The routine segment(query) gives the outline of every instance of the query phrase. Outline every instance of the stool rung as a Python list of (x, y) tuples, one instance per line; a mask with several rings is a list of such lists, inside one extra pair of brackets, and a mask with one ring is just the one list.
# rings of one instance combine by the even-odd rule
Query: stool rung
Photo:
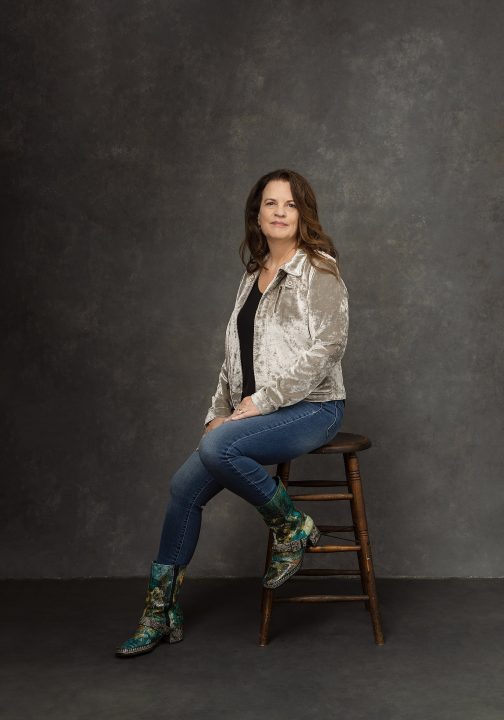
[(320, 487), (343, 486), (347, 486), (349, 482), (342, 480), (338, 481), (334, 480), (324, 481), (312, 481), (308, 480), (306, 481), (289, 481), (287, 486), (314, 487)]
[(304, 552), (311, 553), (327, 553), (342, 552), (361, 551), (361, 545), (352, 545), (348, 546), (342, 545), (325, 545), (323, 546), (307, 547)]
[(324, 602), (347, 601), (365, 601), (369, 600), (369, 595), (365, 594), (360, 595), (314, 595), (300, 596), (278, 597), (273, 597), (273, 602)]
[(354, 532), (355, 529), (354, 526), (349, 526), (327, 525), (323, 525), (317, 524), (318, 529), (322, 532)]
[(338, 576), (342, 575), (355, 576), (360, 576), (360, 569), (323, 569), (313, 568), (311, 569), (299, 570), (294, 577), (299, 576)]
[(304, 493), (306, 494), (291, 495), (291, 500), (306, 501), (322, 501), (345, 500), (349, 500), (353, 499), (353, 493), (334, 493), (330, 494), (320, 493), (312, 494)]

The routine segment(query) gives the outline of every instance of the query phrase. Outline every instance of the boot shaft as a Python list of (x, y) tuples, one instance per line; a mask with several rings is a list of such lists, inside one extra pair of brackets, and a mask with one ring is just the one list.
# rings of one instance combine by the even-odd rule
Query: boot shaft
[(288, 493), (279, 476), (274, 476), (277, 481), (277, 489), (274, 496), (265, 504), (256, 508), (262, 516), (265, 522), (274, 533), (277, 541), (282, 542), (286, 540), (288, 536), (294, 535), (302, 526), (305, 518), (305, 514), (295, 508), (291, 498)]
[(143, 616), (141, 617), (154, 619), (163, 622), (168, 622), (168, 610), (175, 605), (185, 574), (186, 566), (168, 565), (164, 565), (153, 561), (151, 565), (151, 569)]

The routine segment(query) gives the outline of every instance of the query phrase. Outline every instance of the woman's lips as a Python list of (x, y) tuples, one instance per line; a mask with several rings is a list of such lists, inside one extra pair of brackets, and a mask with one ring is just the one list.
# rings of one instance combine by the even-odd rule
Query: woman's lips
[(285, 226), (286, 228), (287, 224), (286, 223), (282, 223), (277, 221), (272, 222), (273, 225)]

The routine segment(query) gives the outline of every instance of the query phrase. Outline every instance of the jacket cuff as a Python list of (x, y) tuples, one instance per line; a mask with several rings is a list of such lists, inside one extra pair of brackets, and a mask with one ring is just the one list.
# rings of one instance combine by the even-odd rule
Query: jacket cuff
[(251, 395), (250, 397), (255, 406), (257, 407), (262, 415), (268, 414), (277, 410), (279, 406), (269, 400), (267, 396), (267, 388), (263, 387)]
[(217, 411), (211, 408), (208, 411), (204, 421), (204, 427), (211, 421), (217, 417), (222, 417), (226, 418), (234, 411), (231, 409), (226, 411), (225, 409), (218, 409)]

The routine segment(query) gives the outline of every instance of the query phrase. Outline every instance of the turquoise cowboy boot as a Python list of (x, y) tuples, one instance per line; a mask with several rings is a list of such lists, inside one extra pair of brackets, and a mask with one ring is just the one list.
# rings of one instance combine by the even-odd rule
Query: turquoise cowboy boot
[(152, 561), (150, 577), (146, 598), (146, 604), (137, 629), (133, 636), (116, 649), (116, 656), (121, 657), (129, 657), (150, 652), (161, 642), (175, 643), (183, 640), (183, 616), (182, 611), (176, 600), (185, 575), (186, 566), (165, 565)]
[(279, 587), (300, 569), (305, 551), (307, 545), (316, 545), (320, 537), (320, 532), (310, 516), (295, 508), (289, 495), (279, 476), (274, 476), (278, 484), (276, 493), (270, 501), (264, 505), (256, 507), (269, 527), (273, 532), (274, 540), (272, 548), (273, 552), (271, 563), (263, 579), (264, 587), (272, 589)]

